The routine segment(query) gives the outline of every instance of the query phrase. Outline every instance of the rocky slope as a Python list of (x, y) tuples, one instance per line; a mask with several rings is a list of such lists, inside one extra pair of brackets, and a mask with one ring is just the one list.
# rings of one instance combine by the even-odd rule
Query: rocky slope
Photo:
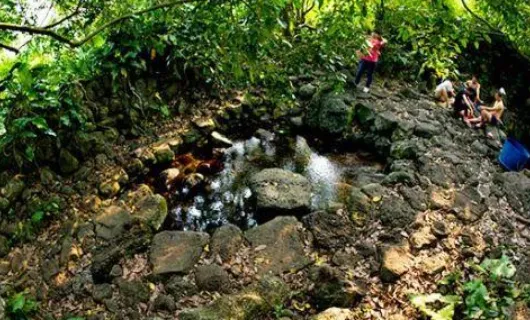
[[(271, 106), (257, 98), (217, 108), (198, 109), (195, 116), (162, 125), (156, 139), (139, 139), (133, 142), (106, 145), (94, 159), (81, 163), (66, 151), (61, 157), (64, 177), (42, 168), (38, 182), (32, 184), (27, 177), (17, 176), (3, 181), (1, 206), (5, 209), (27, 207), (33, 199), (57, 196), (65, 213), (37, 237), (10, 247), (8, 241), (17, 235), (17, 227), (4, 214), (0, 231), (0, 275), (3, 297), (25, 290), (40, 302), (39, 318), (61, 319), (76, 316), (95, 319), (414, 319), (420, 316), (407, 300), (410, 293), (428, 293), (436, 291), (436, 282), (468, 261), (480, 262), (485, 256), (496, 256), (507, 246), (518, 265), (518, 278), (526, 279), (530, 264), (525, 248), (530, 240), (530, 173), (504, 173), (495, 160), (500, 147), (496, 139), (486, 139), (482, 132), (469, 129), (452, 117), (450, 112), (433, 104), (429, 98), (410, 89), (394, 88), (375, 88), (370, 96), (351, 91), (338, 95), (318, 90), (318, 84), (295, 79), (299, 84), (300, 108), (276, 115)], [(337, 187), (340, 198), (326, 210), (308, 212), (308, 184), (300, 177), (275, 168), (254, 176), (253, 187), (265, 218), (256, 229), (243, 230), (229, 224), (210, 232), (164, 230), (164, 222), (168, 217), (168, 201), (144, 177), (174, 162), (178, 156), (198, 146), (225, 147), (231, 143), (227, 137), (262, 125), (294, 135), (308, 133), (340, 147), (341, 152), (354, 151), (362, 147), (386, 162), (384, 174), (360, 173), (351, 181)], [(173, 174), (165, 170), (164, 182)]]

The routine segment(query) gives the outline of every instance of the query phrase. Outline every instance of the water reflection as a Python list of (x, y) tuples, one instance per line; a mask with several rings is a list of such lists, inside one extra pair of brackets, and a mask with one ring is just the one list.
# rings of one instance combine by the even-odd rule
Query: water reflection
[(299, 173), (305, 176), (312, 183), (312, 210), (323, 209), (336, 199), (336, 186), (343, 182), (345, 169), (344, 165), (312, 150), (308, 145), (305, 139), (301, 137), (294, 139), (278, 139), (271, 133), (267, 133), (242, 141), (235, 142), (232, 147), (224, 150), (222, 158), (222, 170), (210, 176), (206, 175), (199, 192), (193, 193), (190, 186), (185, 184), (175, 190), (169, 195), (172, 206), (171, 215), (176, 228), (186, 230), (205, 230), (217, 227), (228, 222), (234, 223), (245, 229), (255, 226), (256, 222), (254, 218), (255, 206), (252, 192), (249, 187), (249, 180), (252, 175), (265, 168), (277, 167)]

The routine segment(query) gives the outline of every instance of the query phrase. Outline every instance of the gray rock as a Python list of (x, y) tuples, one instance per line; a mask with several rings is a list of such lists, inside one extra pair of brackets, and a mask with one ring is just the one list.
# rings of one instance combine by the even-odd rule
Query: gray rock
[(147, 303), (150, 298), (150, 293), (149, 286), (140, 280), (125, 281), (125, 280), (118, 281), (118, 285), (120, 292), (120, 297), (124, 300), (125, 304), (132, 307), (136, 307), (140, 303)]
[(69, 151), (65, 149), (61, 149), (59, 153), (59, 165), (61, 172), (66, 174), (71, 173), (75, 171), (79, 168), (79, 162), (77, 158), (72, 155)]
[(420, 122), (416, 125), (414, 133), (418, 136), (425, 138), (430, 138), (437, 135), (441, 133), (441, 129), (439, 127), (432, 125), (434, 124), (424, 122)]
[(421, 188), (417, 187), (412, 188), (408, 187), (402, 187), (399, 191), (404, 198), (409, 204), (412, 208), (418, 211), (425, 211), (427, 208), (427, 197), (425, 193)]
[(294, 160), (297, 172), (303, 173), (305, 169), (308, 165), (311, 157), (312, 151), (307, 142), (306, 139), (300, 136), (297, 136), (294, 148)]
[(193, 309), (188, 309), (179, 314), (179, 320), (213, 320), (226, 319), (235, 320), (258, 319), (266, 316), (273, 310), (273, 306), (281, 305), (288, 296), (290, 291), (281, 279), (270, 277), (264, 277), (258, 283), (235, 294), (222, 296), (213, 303), (206, 306)]
[(237, 252), (240, 248), (244, 241), (243, 234), (241, 230), (235, 225), (227, 224), (217, 229), (214, 233), (212, 237), (210, 245), (210, 249), (212, 256), (219, 256), (223, 262), (229, 261)]
[(134, 211), (132, 213), (133, 218), (142, 222), (146, 223), (150, 226), (156, 231), (159, 230), (166, 218), (168, 213), (167, 203), (164, 197), (158, 194), (152, 195), (147, 195), (135, 202), (133, 204)]
[(8, 254), (9, 254), (10, 250), (9, 242), (7, 238), (5, 237), (0, 235), (0, 259)]
[(377, 114), (373, 126), (373, 130), (379, 134), (387, 136), (391, 136), (393, 131), (397, 128), (398, 124), (398, 119), (394, 113), (390, 111), (386, 111)]
[(395, 171), (386, 176), (382, 183), (385, 185), (392, 185), (400, 183), (403, 184), (410, 185), (414, 184), (416, 180), (413, 174), (407, 171)]
[(228, 274), (224, 269), (217, 265), (204, 265), (196, 268), (195, 273), (195, 278), (197, 286), (200, 290), (218, 292), (228, 292), (230, 288), (229, 278)]
[(281, 169), (274, 168), (270, 169), (265, 169), (254, 175), (251, 179), (251, 188), (256, 197), (259, 220), (266, 220), (272, 218), (271, 214), (283, 214), (290, 213), (295, 214), (308, 211), (311, 199), (311, 186), (309, 181), (301, 175)]
[(403, 228), (409, 225), (414, 220), (416, 213), (406, 202), (396, 197), (389, 198), (383, 199), (380, 207), (377, 213), (383, 225), (388, 227), (397, 228)]
[(418, 144), (415, 140), (404, 140), (400, 141), (397, 141), (392, 144), (390, 151), (390, 156), (394, 159), (416, 159), (420, 152)]
[(347, 281), (341, 277), (339, 271), (327, 265), (322, 265), (312, 272), (311, 279), (314, 283), (314, 289), (311, 295), (313, 303), (317, 310), (324, 310), (334, 306), (344, 308), (350, 308), (360, 301), (365, 294), (366, 290), (362, 285), (349, 281)]
[(530, 178), (521, 172), (504, 172), (506, 173), (499, 174), (494, 177), (494, 182), (502, 187), (502, 192), (506, 195), (508, 202), (513, 209), (528, 218), (530, 218)]
[(350, 127), (352, 120), (353, 112), (353, 108), (345, 103), (343, 97), (333, 94), (329, 94), (319, 99), (314, 99), (309, 108), (309, 111), (307, 117), (307, 123), (310, 127), (321, 131), (325, 133), (334, 135), (346, 132)]
[(317, 88), (312, 84), (309, 83), (302, 86), (299, 90), (299, 95), (301, 99), (307, 100), (311, 99), (316, 92)]
[(106, 283), (102, 284), (96, 284), (92, 292), (92, 296), (95, 302), (101, 303), (106, 299), (107, 299), (111, 298), (113, 293), (112, 287), (109, 283)]
[(489, 151), (489, 147), (478, 140), (475, 140), (471, 145), (472, 150), (482, 155), (487, 155)]
[(198, 293), (198, 289), (196, 285), (192, 281), (187, 278), (180, 276), (176, 275), (171, 277), (167, 283), (165, 284), (165, 288), (167, 292), (173, 296), (176, 300), (180, 300), (182, 298), (187, 296), (191, 296)]
[(360, 103), (355, 106), (355, 120), (360, 123), (363, 127), (369, 127), (369, 126), (374, 120), (377, 114), (373, 106), (365, 103)]
[(153, 266), (153, 274), (179, 273), (183, 273), (191, 270), (198, 261), (202, 253), (204, 246), (209, 242), (209, 235), (205, 233), (199, 232), (169, 231), (163, 231), (154, 236), (150, 253), (150, 261)]
[(174, 297), (170, 295), (161, 294), (159, 295), (158, 295), (153, 304), (153, 308), (156, 310), (166, 311), (173, 312), (176, 310), (176, 305)]
[(488, 209), (487, 205), (484, 202), (480, 194), (476, 188), (468, 186), (463, 190), (456, 193), (455, 197), (453, 210), (460, 219), (468, 222), (472, 222), (477, 220), (483, 216), (483, 215)]
[(273, 220), (248, 231), (244, 234), (254, 248), (265, 246), (263, 250), (254, 252), (254, 261), (258, 261), (257, 266), (259, 274), (271, 272), (277, 274), (292, 270), (297, 270), (306, 266), (310, 261), (304, 251), (304, 235), (302, 231), (302, 225), (295, 217), (278, 217)]
[(106, 208), (102, 209), (96, 218), (96, 233), (98, 237), (106, 240), (110, 240), (121, 235), (132, 222), (132, 218), (128, 211), (122, 207), (116, 206), (111, 206)]
[(313, 235), (315, 243), (319, 247), (327, 249), (333, 249), (342, 248), (353, 241), (355, 238), (356, 233), (353, 224), (349, 218), (334, 213), (320, 212), (315, 212), (303, 218), (303, 222)]

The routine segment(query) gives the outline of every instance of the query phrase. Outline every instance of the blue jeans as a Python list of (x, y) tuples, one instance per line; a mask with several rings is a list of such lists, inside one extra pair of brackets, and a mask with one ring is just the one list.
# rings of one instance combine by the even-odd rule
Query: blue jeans
[(360, 60), (356, 76), (355, 83), (357, 86), (360, 82), (361, 78), (366, 71), (367, 73), (366, 87), (370, 87), (372, 83), (373, 79), (373, 75), (375, 70), (376, 64), (376, 62), (367, 61), (365, 60)]

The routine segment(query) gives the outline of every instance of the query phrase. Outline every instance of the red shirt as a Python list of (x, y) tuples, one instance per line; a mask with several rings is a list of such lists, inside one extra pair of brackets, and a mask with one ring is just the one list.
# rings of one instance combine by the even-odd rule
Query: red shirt
[(375, 39), (371, 39), (370, 42), (370, 49), (369, 54), (361, 58), (363, 60), (373, 62), (378, 62), (379, 58), (381, 54), (381, 49), (383, 45), (383, 42), (379, 40)]

